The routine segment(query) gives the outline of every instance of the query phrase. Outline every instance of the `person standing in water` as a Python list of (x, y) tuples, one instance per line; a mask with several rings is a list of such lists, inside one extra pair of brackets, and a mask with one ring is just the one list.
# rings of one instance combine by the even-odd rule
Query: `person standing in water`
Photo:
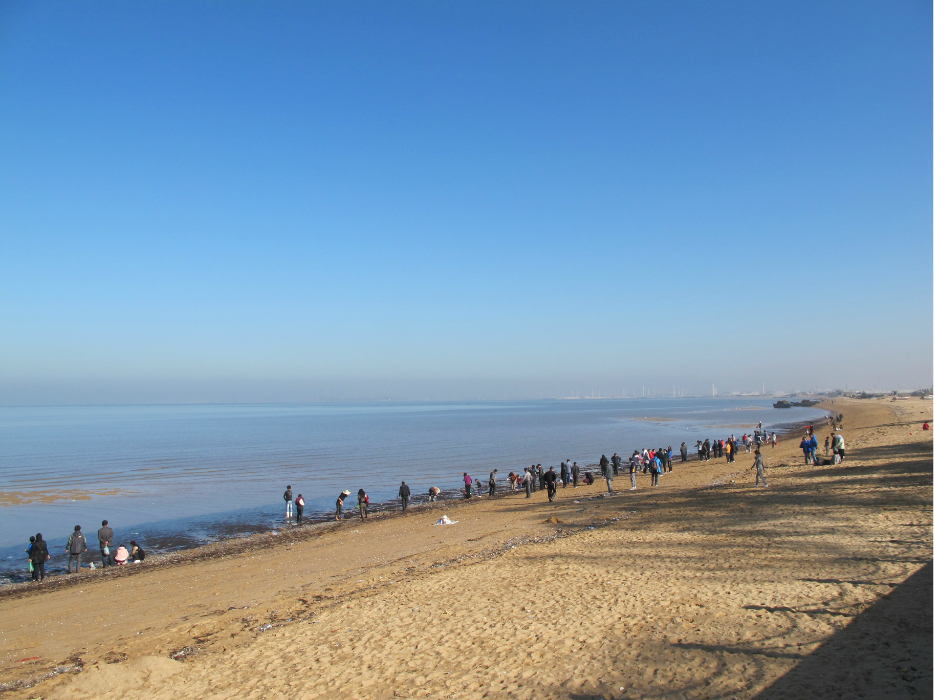
[(293, 499), (291, 487), (292, 486), (288, 485), (283, 495), (286, 505), (286, 518), (289, 519), (292, 517), (293, 511)]
[(305, 502), (302, 494), (298, 494), (295, 500), (296, 518), (296, 523), (301, 525)]
[(758, 489), (760, 478), (764, 488), (768, 487), (764, 474), (764, 463), (759, 449), (755, 450), (755, 461), (751, 468), (756, 470), (756, 486)]

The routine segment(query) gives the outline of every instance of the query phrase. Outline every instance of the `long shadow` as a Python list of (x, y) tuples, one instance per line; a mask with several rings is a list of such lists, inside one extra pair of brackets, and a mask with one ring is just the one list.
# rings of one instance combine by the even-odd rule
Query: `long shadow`
[(928, 563), (865, 611), (771, 685), (756, 696), (756, 700), (780, 700), (806, 697), (839, 698), (931, 697), (932, 677), (932, 563)]

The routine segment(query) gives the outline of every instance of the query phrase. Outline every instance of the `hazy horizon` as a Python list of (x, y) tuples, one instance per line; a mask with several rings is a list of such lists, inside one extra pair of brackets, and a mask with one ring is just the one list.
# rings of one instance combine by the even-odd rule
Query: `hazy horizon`
[[(469, 385), (420, 382), (408, 391), (400, 390), (369, 393), (364, 389), (373, 385), (353, 381), (328, 383), (308, 382), (275, 383), (266, 381), (248, 385), (229, 380), (214, 384), (202, 380), (197, 382), (167, 383), (158, 388), (133, 385), (120, 387), (83, 384), (50, 387), (47, 392), (39, 390), (32, 383), (20, 391), (4, 387), (0, 407), (160, 405), (203, 405), (358, 403), (379, 402), (470, 402), (560, 400), (587, 400), (693, 398), (739, 399), (758, 396), (777, 397), (799, 394), (825, 394), (838, 391), (865, 391), (869, 393), (886, 393), (897, 390), (904, 393), (931, 388), (927, 386), (865, 387), (814, 387), (764, 388), (730, 389), (721, 385), (708, 386), (706, 392), (676, 385), (665, 388), (656, 385), (621, 387), (594, 384), (585, 388), (571, 387), (565, 392), (545, 388), (534, 394), (516, 383), (498, 394), (494, 387), (504, 386), (505, 382), (487, 383), (476, 382)], [(394, 382), (383, 382), (382, 386), (387, 389)]]

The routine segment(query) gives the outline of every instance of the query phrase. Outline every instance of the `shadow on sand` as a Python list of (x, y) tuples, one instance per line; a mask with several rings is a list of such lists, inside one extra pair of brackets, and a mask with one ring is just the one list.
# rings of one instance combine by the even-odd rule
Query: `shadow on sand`
[(813, 697), (834, 698), (931, 697), (932, 682), (932, 566), (929, 562), (852, 621), (770, 686), (756, 696), (756, 700), (796, 699)]

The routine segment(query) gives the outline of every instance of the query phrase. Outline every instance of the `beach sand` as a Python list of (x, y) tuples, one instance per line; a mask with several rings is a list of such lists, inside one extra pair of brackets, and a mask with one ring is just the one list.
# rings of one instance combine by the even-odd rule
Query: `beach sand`
[[(569, 698), (767, 698), (931, 696), (931, 565), (932, 441), (920, 424), (931, 419), (931, 403), (922, 401), (840, 400), (824, 407), (843, 414), (848, 460), (839, 466), (805, 467), (795, 438), (765, 450), (769, 489), (756, 489), (751, 456), (741, 452), (736, 462), (678, 463), (654, 490), (640, 474), (638, 491), (630, 492), (628, 474), (615, 479), (616, 495), (603, 499), (604, 485), (560, 490), (553, 505), (542, 494), (421, 507), (408, 515), (301, 528), (199, 550), (108, 573), (92, 572), (58, 580), (43, 591), (25, 584), (0, 592), (0, 680), (9, 698)], [(451, 526), (431, 526), (444, 513), (459, 523)]]

